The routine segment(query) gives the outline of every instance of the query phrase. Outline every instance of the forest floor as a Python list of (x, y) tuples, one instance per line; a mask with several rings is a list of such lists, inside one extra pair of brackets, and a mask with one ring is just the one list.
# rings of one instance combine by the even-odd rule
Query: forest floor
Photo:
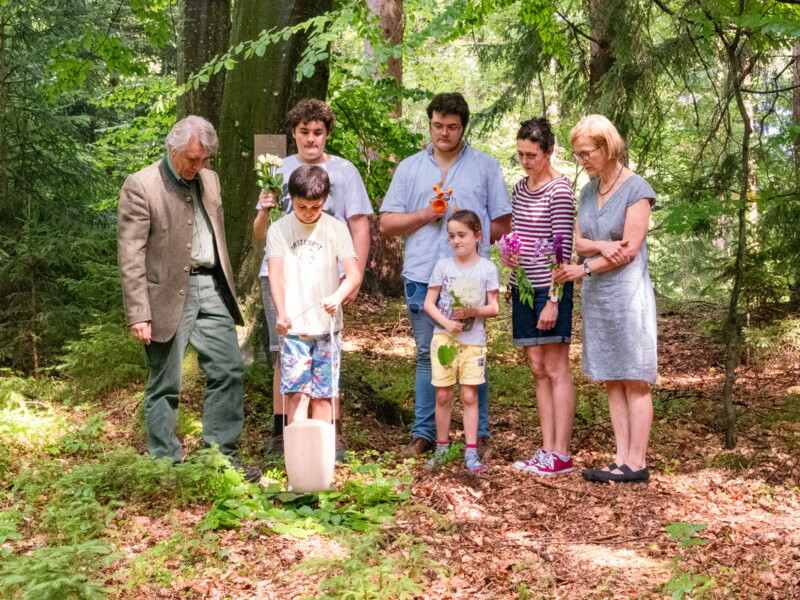
[[(372, 473), (395, 494), (362, 506), (383, 506), (388, 497), (394, 509), (344, 532), (311, 524), (289, 531), (272, 526), (273, 516), (250, 512), (244, 500), (227, 506), (242, 518), (216, 527), (208, 525), (209, 510), (224, 508), (219, 502), (153, 502), (144, 499), (108, 505), (102, 537), (116, 553), (97, 562), (103, 588), (111, 597), (136, 600), (151, 598), (240, 599), (266, 598), (574, 599), (573, 598), (800, 598), (800, 366), (795, 354), (749, 357), (737, 374), (737, 449), (726, 451), (721, 443), (721, 393), (725, 368), (722, 347), (714, 337), (715, 307), (702, 303), (659, 302), (659, 380), (653, 391), (655, 419), (648, 462), (652, 481), (648, 485), (599, 485), (582, 481), (580, 470), (612, 461), (613, 440), (603, 388), (580, 374), (580, 318), (577, 310), (571, 357), (577, 396), (573, 473), (545, 479), (511, 469), (511, 461), (528, 457), (540, 444), (531, 376), (521, 354), (510, 346), (507, 307), (490, 326), (492, 456), (488, 471), (475, 477), (465, 471), (459, 458), (435, 473), (424, 469), (421, 461), (395, 460), (394, 453), (409, 441), (406, 424), (413, 408), (413, 340), (402, 301), (365, 299), (347, 314), (342, 389), (343, 427), (356, 459), (352, 467), (337, 467), (335, 486), (352, 499), (361, 488), (350, 484)], [(68, 414), (73, 423), (82, 423), (84, 437), (102, 437), (103, 449), (132, 448), (144, 454), (140, 389), (132, 388), (105, 396), (101, 403), (82, 406)], [(0, 514), (2, 553), (35, 556), (47, 539), (36, 520), (59, 519), (46, 508), (47, 484), (30, 493), (25, 505), (26, 469), (39, 468), (34, 456), (24, 455), (4, 476), (7, 489), (0, 509), (19, 511), (18, 536), (3, 535), (3, 513)], [(270, 422), (268, 369), (248, 374), (243, 455), (260, 464)], [(202, 376), (189, 373), (183, 399), (184, 415), (179, 426), (190, 454), (199, 447), (197, 416), (200, 413)], [(75, 473), (81, 463), (102, 464), (103, 458), (79, 452), (50, 460), (63, 473)], [(277, 505), (275, 482), (283, 483), (282, 464), (270, 462), (262, 485)], [(102, 411), (102, 434), (85, 434), (92, 415)], [(321, 503), (297, 511), (319, 519)], [(460, 439), (461, 412), (454, 412), (454, 438)]]

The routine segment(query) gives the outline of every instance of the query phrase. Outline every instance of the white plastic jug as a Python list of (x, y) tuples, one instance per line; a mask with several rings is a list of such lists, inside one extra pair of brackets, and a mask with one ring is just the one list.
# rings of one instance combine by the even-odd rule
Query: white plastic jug
[(327, 491), (332, 484), (335, 462), (335, 428), (333, 424), (315, 419), (308, 419), (295, 422), (284, 427), (283, 433), (284, 443), (285, 465), (290, 486), (295, 493), (310, 493)]

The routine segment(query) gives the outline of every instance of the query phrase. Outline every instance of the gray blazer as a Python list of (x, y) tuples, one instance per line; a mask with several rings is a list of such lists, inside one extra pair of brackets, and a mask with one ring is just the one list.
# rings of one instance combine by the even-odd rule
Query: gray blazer
[[(175, 335), (184, 307), (190, 274), (192, 234), (194, 214), (190, 196), (176, 180), (170, 170), (165, 158), (127, 177), (121, 191), (118, 209), (118, 255), (127, 325), (152, 320), (151, 340), (158, 342), (167, 342)], [(218, 174), (208, 169), (200, 171), (202, 201), (213, 229), (217, 257), (216, 278), (226, 305), (236, 323), (242, 326), (243, 320), (236, 300), (233, 275), (227, 251)]]

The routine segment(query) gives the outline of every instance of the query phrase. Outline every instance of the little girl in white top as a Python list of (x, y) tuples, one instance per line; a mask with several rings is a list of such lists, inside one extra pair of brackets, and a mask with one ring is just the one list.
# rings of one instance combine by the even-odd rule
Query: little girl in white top
[(466, 444), (465, 465), (472, 474), (487, 469), (479, 460), (477, 452), (478, 411), (477, 386), (485, 382), (486, 340), (485, 319), (499, 313), (499, 280), (497, 268), (492, 262), (480, 256), (477, 249), (482, 236), (480, 219), (473, 211), (459, 209), (450, 218), (447, 224), (449, 240), (455, 256), (439, 260), (433, 271), (424, 305), (425, 312), (436, 322), (431, 348), (432, 383), (436, 390), (435, 416), (437, 435), (437, 444), (434, 456), (425, 466), (436, 467), (443, 462), (448, 449), (453, 392), (457, 377), (460, 383), (460, 394), (463, 407), (464, 432)]

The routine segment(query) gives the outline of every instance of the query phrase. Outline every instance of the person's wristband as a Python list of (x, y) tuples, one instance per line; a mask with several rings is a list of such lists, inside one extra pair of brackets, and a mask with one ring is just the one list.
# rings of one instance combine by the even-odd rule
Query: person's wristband
[(589, 266), (589, 264), (588, 262), (584, 262), (583, 266), (585, 274), (585, 275), (590, 277), (592, 274), (592, 272)]

